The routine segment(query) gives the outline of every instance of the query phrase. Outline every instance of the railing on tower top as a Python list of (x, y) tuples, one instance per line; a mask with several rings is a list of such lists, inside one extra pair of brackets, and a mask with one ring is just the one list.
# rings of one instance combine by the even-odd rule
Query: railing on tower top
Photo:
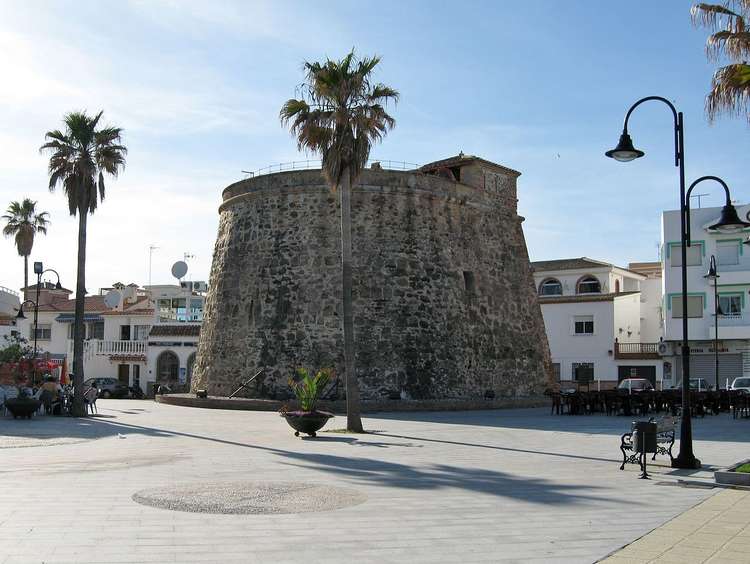
[(8, 293), (15, 296), (19, 296), (20, 294), (17, 292), (9, 288), (2, 286), (0, 286), (0, 292), (3, 292)]
[[(301, 160), (269, 165), (254, 171), (240, 171), (245, 174), (245, 178), (250, 178), (264, 175), (297, 170), (321, 169), (321, 160)], [(401, 170), (405, 171), (418, 169), (421, 165), (404, 161), (388, 160), (370, 159), (365, 168), (379, 167), (386, 170)]]

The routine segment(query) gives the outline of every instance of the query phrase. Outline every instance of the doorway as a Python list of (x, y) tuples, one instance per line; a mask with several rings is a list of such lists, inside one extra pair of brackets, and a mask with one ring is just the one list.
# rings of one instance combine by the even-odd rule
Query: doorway
[(130, 365), (126, 364), (119, 364), (118, 367), (118, 378), (119, 382), (127, 386), (131, 385), (130, 384), (129, 380), (130, 372)]

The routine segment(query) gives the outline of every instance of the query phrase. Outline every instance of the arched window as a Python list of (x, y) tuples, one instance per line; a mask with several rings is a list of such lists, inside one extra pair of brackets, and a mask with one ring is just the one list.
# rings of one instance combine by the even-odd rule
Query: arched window
[(614, 289), (615, 293), (620, 293), (620, 283), (619, 279), (616, 279), (615, 282), (615, 287)]
[(593, 276), (588, 275), (581, 278), (578, 283), (577, 288), (577, 293), (582, 294), (601, 293), (601, 285), (598, 279)]
[(176, 354), (170, 351), (163, 351), (157, 359), (157, 373), (156, 377), (157, 381), (165, 383), (170, 382), (175, 382), (179, 381), (179, 360)]
[(544, 280), (540, 285), (539, 290), (539, 296), (551, 296), (562, 295), (562, 286), (559, 280), (552, 278)]

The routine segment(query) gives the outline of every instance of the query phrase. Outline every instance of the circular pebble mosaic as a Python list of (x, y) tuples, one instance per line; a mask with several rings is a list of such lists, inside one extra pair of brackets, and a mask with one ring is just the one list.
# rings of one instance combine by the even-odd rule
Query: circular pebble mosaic
[(360, 504), (367, 500), (365, 495), (351, 489), (298, 482), (244, 482), (239, 482), (183, 484), (173, 487), (142, 490), (132, 496), (133, 500), (144, 505), (171, 510), (201, 513), (224, 514), (282, 514), (315, 512), (335, 510)]

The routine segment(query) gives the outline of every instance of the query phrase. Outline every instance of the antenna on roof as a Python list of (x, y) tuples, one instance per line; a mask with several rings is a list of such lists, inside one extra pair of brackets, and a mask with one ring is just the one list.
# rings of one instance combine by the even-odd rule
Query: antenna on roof
[(705, 193), (702, 193), (698, 194), (693, 194), (689, 197), (693, 198), (697, 198), (698, 201), (697, 206), (699, 209), (701, 206), (701, 197), (704, 197), (709, 195), (711, 194)]
[(151, 285), (152, 281), (152, 259), (153, 251), (159, 248), (159, 247), (155, 245), (153, 243), (149, 245), (149, 269), (148, 280), (149, 286)]

